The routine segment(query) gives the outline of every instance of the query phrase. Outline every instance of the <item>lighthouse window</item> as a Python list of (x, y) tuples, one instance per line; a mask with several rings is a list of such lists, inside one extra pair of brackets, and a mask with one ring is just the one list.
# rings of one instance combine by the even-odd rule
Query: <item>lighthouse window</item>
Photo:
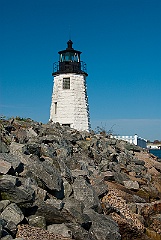
[(54, 103), (55, 106), (54, 111), (55, 109), (55, 114), (57, 114), (57, 102)]
[(62, 126), (69, 127), (70, 127), (70, 124), (62, 124)]
[(61, 62), (68, 61), (73, 62), (74, 60), (74, 53), (68, 52), (61, 54), (60, 60)]
[(63, 89), (70, 89), (70, 78), (63, 78)]

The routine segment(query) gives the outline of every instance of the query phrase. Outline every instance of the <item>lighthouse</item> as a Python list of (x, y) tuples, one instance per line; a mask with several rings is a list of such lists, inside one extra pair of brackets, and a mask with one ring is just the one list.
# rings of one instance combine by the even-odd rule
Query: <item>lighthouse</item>
[(59, 122), (63, 126), (68, 126), (72, 128), (76, 129), (80, 131), (89, 131), (90, 128), (89, 109), (87, 93), (86, 78), (88, 75), (86, 69), (86, 65), (80, 58), (81, 52), (73, 49), (73, 43), (70, 39), (67, 43), (67, 48), (64, 50), (58, 52), (59, 56), (59, 61), (53, 64), (53, 71), (52, 75), (54, 80), (52, 98), (50, 112), (50, 121), (54, 122)]

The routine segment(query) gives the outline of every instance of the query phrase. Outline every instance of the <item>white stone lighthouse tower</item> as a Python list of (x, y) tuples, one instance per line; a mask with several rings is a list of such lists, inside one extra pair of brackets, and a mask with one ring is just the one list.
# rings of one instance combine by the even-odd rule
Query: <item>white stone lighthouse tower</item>
[(88, 75), (86, 71), (86, 64), (80, 60), (80, 56), (81, 52), (73, 49), (72, 45), (73, 43), (70, 39), (67, 43), (67, 47), (66, 50), (59, 51), (59, 61), (54, 64), (53, 72), (54, 80), (52, 99), (50, 113), (50, 120), (54, 122), (58, 122), (62, 125), (71, 127), (80, 131), (84, 130), (89, 131), (90, 126), (88, 100), (86, 88), (86, 78)]

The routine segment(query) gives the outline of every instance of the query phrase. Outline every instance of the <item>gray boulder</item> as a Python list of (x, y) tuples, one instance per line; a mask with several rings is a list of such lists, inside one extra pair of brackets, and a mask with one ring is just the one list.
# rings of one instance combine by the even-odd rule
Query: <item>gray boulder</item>
[(37, 216), (33, 215), (29, 217), (28, 220), (30, 226), (38, 227), (44, 229), (46, 229), (46, 222), (45, 217), (41, 216)]
[(2, 212), (10, 203), (10, 201), (8, 200), (1, 200), (0, 203), (0, 212)]
[(20, 160), (23, 164), (27, 164), (28, 162), (28, 156), (22, 153), (25, 151), (23, 149), (25, 145), (23, 144), (18, 143), (14, 142), (11, 142), (10, 147), (10, 153), (19, 159), (20, 159)]
[(65, 224), (72, 233), (72, 237), (73, 235), (74, 239), (79, 240), (97, 240), (97, 239), (94, 235), (90, 233), (91, 232), (86, 230), (78, 224), (76, 223), (65, 223)]
[(26, 129), (20, 128), (15, 130), (13, 135), (16, 141), (17, 142), (21, 144), (26, 143), (28, 140)]
[(104, 181), (114, 181), (114, 175), (112, 171), (106, 171), (104, 174)]
[(11, 164), (1, 159), (0, 160), (0, 174), (6, 174), (11, 168)]
[(61, 200), (59, 200), (55, 198), (49, 198), (51, 199), (47, 199), (45, 202), (48, 204), (52, 205), (53, 206), (60, 211), (62, 210), (64, 206), (64, 202)]
[(56, 149), (53, 144), (42, 143), (41, 146), (41, 155), (44, 157), (48, 157), (53, 158), (53, 157), (57, 156)]
[(41, 201), (37, 202), (35, 208), (36, 210), (34, 214), (37, 216), (41, 216), (45, 217), (46, 223), (49, 224), (60, 224), (66, 222), (66, 220), (64, 216), (62, 214), (60, 210), (60, 202), (58, 203), (58, 207), (55, 202), (56, 201), (51, 201), (50, 199), (46, 201)]
[(0, 172), (3, 174), (5, 174), (9, 172), (11, 174), (20, 173), (24, 170), (23, 169), (24, 164), (19, 160), (17, 156), (13, 156), (12, 154), (2, 153), (0, 153)]
[(72, 198), (68, 199), (67, 198), (64, 202), (64, 206), (61, 212), (61, 213), (67, 221), (68, 222), (72, 222), (80, 224), (80, 225), (86, 229), (89, 229), (91, 225), (91, 221), (89, 217), (85, 214), (83, 212), (84, 207), (85, 207), (83, 203), (82, 202)]
[[(2, 141), (0, 141), (0, 153), (8, 153), (9, 151), (9, 147)], [(0, 137), (1, 137), (1, 136), (0, 135)]]
[[(60, 136), (53, 135), (50, 133), (46, 134), (45, 132), (46, 135), (39, 138), (41, 143), (49, 144), (50, 143), (55, 143), (59, 144), (60, 138)], [(51, 129), (48, 130), (51, 131)]]
[(23, 153), (29, 155), (31, 154), (36, 155), (39, 157), (40, 157), (41, 153), (41, 148), (40, 144), (36, 143), (27, 143), (23, 148)]
[(115, 181), (121, 184), (123, 184), (124, 181), (129, 181), (130, 179), (128, 175), (126, 173), (122, 172), (113, 172)]
[(59, 168), (61, 172), (61, 176), (67, 180), (68, 182), (72, 183), (73, 181), (72, 171), (71, 171), (67, 165), (66, 166), (65, 160), (61, 159), (59, 159), (58, 163), (59, 161)]
[(76, 170), (72, 170), (72, 176), (75, 178), (80, 177), (78, 176), (82, 176), (85, 177), (89, 175), (87, 170), (83, 170), (75, 169)]
[(6, 222), (5, 228), (7, 229), (14, 234), (16, 233), (17, 226), (24, 218), (24, 216), (21, 210), (15, 203), (11, 203), (11, 204), (7, 206), (1, 214), (2, 219)]
[(64, 159), (66, 165), (71, 171), (77, 169), (81, 169), (80, 158), (82, 157), (82, 153), (80, 157), (79, 155), (80, 154), (76, 155), (75, 154), (71, 157), (68, 157)]
[(33, 201), (34, 195), (34, 191), (30, 186), (22, 185), (21, 179), (14, 176), (8, 175), (3, 175), (0, 179), (0, 188), (2, 200), (8, 200), (12, 201), (16, 203), (31, 202)]
[(28, 139), (37, 137), (38, 135), (31, 126), (28, 130), (27, 128), (26, 134), (27, 132), (27, 137)]
[[(45, 186), (51, 190), (53, 190), (60, 191), (62, 188), (62, 179), (60, 174), (51, 162), (46, 160), (44, 161), (40, 161), (38, 157), (34, 156), (31, 156), (29, 159), (29, 163), (27, 167), (30, 172), (31, 172), (32, 176), (41, 181)], [(29, 170), (33, 169), (32, 170), (32, 171)]]
[(137, 159), (138, 158), (132, 158), (131, 161), (132, 162), (137, 165), (141, 165), (144, 166), (145, 165), (145, 161)]
[(133, 190), (138, 190), (139, 189), (139, 185), (137, 181), (133, 181), (129, 180), (130, 181), (123, 181), (124, 186), (128, 189)]
[(101, 211), (102, 213), (102, 209), (100, 203), (100, 202), (96, 193), (94, 189), (91, 184), (86, 181), (83, 177), (79, 176), (74, 182), (72, 186), (73, 187), (74, 197), (76, 199), (83, 202), (86, 208), (91, 208), (100, 213)]
[(53, 224), (48, 226), (47, 229), (50, 233), (59, 234), (57, 235), (62, 235), (64, 237), (72, 238), (72, 233), (70, 229), (63, 223), (61, 224)]
[(103, 196), (107, 194), (108, 190), (108, 188), (107, 184), (104, 183), (104, 179), (100, 178), (101, 179), (97, 178), (93, 178), (92, 181), (92, 185), (98, 197), (98, 198), (102, 198)]
[(90, 233), (94, 235), (97, 240), (121, 240), (121, 236), (119, 233), (119, 228), (117, 224), (111, 217), (96, 213), (93, 209), (88, 209), (83, 212), (85, 213), (89, 216), (92, 222), (92, 225), (89, 231)]
[(64, 194), (65, 198), (67, 198), (71, 196), (73, 192), (72, 185), (64, 178), (63, 177), (63, 182)]
[(138, 175), (140, 175), (144, 172), (142, 171), (146, 171), (146, 167), (143, 165), (141, 165), (132, 163), (128, 165), (127, 165), (126, 169), (130, 172), (135, 172), (137, 176)]

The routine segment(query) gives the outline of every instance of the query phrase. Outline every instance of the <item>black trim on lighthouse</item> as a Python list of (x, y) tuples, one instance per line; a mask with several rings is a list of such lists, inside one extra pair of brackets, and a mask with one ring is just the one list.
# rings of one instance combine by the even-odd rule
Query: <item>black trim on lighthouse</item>
[(59, 74), (66, 73), (74, 73), (83, 74), (87, 76), (88, 76), (87, 72), (86, 71), (86, 64), (82, 61), (80, 60), (80, 56), (81, 52), (73, 49), (72, 45), (73, 43), (70, 39), (67, 43), (67, 46), (66, 50), (63, 50), (58, 52), (59, 56), (59, 61), (54, 63), (53, 66), (53, 71), (52, 75), (55, 76)]

